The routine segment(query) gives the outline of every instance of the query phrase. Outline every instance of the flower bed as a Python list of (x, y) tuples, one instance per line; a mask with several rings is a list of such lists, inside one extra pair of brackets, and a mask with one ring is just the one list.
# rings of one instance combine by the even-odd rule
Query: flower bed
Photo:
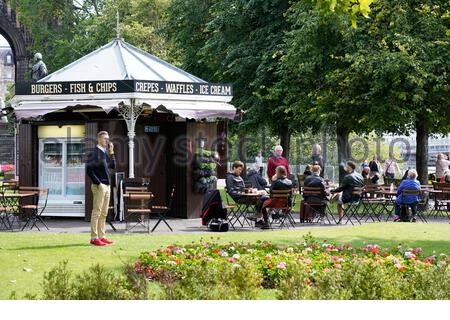
[[(182, 246), (174, 245), (154, 251), (142, 253), (137, 261), (133, 265), (134, 269), (148, 279), (158, 281), (166, 285), (169, 277), (172, 284), (179, 281), (192, 271), (205, 272), (210, 268), (237, 269), (244, 267), (252, 269), (258, 273), (261, 278), (260, 285), (265, 288), (273, 288), (281, 290), (280, 298), (322, 298), (320, 291), (335, 286), (334, 291), (339, 293), (338, 297), (331, 295), (326, 298), (390, 298), (395, 299), (410, 298), (404, 294), (411, 291), (411, 298), (422, 297), (414, 291), (423, 284), (419, 281), (436, 282), (438, 287), (433, 294), (425, 292), (425, 298), (448, 298), (449, 289), (450, 259), (445, 255), (423, 257), (421, 248), (405, 248), (401, 246), (389, 249), (373, 244), (360, 248), (354, 248), (348, 244), (338, 245), (326, 242), (320, 243), (308, 236), (304, 242), (289, 246), (273, 244), (268, 242), (219, 244), (214, 242), (203, 242)], [(380, 290), (370, 295), (367, 291), (371, 291), (380, 286)], [(353, 288), (368, 286), (370, 283), (371, 288)], [(427, 279), (428, 276), (441, 278)], [(355, 290), (361, 290), (357, 295)], [(390, 291), (386, 292), (388, 286)]]

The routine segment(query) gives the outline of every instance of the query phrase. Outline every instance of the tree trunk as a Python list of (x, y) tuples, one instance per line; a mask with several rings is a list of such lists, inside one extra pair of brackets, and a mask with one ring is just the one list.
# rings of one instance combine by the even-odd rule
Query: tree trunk
[(291, 131), (289, 130), (284, 130), (284, 131), (280, 133), (280, 145), (282, 146), (283, 150), (283, 156), (288, 160), (289, 160), (290, 142), (291, 135)]
[(337, 148), (338, 154), (339, 176), (339, 182), (341, 183), (346, 173), (344, 169), (347, 162), (350, 156), (349, 135), (349, 130), (345, 128), (338, 127), (336, 130)]
[(418, 179), (421, 184), (428, 184), (428, 147), (429, 129), (427, 124), (424, 119), (418, 119), (416, 123), (416, 167), (418, 174)]

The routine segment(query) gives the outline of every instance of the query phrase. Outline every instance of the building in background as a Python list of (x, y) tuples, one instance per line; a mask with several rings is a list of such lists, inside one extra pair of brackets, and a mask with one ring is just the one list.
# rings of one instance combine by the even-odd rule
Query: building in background
[(15, 76), (14, 75), (14, 61), (13, 54), (12, 50), (9, 45), (4, 38), (0, 36), (0, 92), (0, 96), (4, 101), (8, 91), (8, 87), (14, 83)]
[[(0, 35), (0, 101), (1, 99), (0, 105), (3, 106), (7, 96), (9, 94), (8, 90), (14, 82), (15, 77), (14, 73), (15, 69), (13, 52), (6, 40)], [(1, 118), (0, 125), (0, 164), (15, 164), (14, 155), (14, 136), (10, 130), (7, 123), (2, 122), (4, 118)]]
[[(393, 144), (400, 149), (401, 158), (404, 162), (403, 166), (405, 169), (412, 168), (416, 168), (416, 153), (417, 147), (416, 140), (416, 136), (415, 132), (408, 136), (397, 136), (387, 135), (383, 137), (386, 143), (390, 145)], [(434, 171), (436, 161), (438, 153), (442, 153), (449, 154), (450, 152), (450, 134), (446, 136), (438, 136), (429, 138), (428, 158), (428, 163), (429, 171)]]

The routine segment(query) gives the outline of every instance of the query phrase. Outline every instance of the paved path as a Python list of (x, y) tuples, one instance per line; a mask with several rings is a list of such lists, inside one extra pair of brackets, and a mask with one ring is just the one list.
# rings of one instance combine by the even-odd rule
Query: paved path
[[(35, 228), (32, 230), (26, 230), (23, 232), (34, 233), (64, 233), (73, 234), (90, 233), (90, 223), (80, 218), (45, 218), (45, 222), (51, 230), (47, 230), (39, 225), (41, 231), (39, 231)], [(174, 231), (173, 233), (203, 233), (209, 231), (206, 227), (201, 225), (201, 219), (167, 219)], [(297, 223), (296, 229), (316, 227), (321, 228), (332, 228), (343, 227), (345, 226), (329, 225), (314, 225)], [(247, 231), (258, 232), (268, 232), (268, 230), (262, 230), (258, 228), (253, 228), (247, 227), (245, 228), (237, 228), (236, 230), (230, 229), (231, 232), (243, 232)], [(163, 222), (162, 222), (154, 232), (155, 233), (172, 233)], [(117, 233), (125, 233), (125, 222), (115, 222), (114, 225), (117, 229)], [(133, 229), (131, 233), (146, 233), (147, 231), (142, 227), (138, 227), (137, 229)], [(107, 223), (107, 233), (113, 233), (111, 227)], [(153, 227), (157, 221), (152, 219), (150, 222), (150, 227)], [(274, 225), (274, 230), (278, 230), (278, 227)]]

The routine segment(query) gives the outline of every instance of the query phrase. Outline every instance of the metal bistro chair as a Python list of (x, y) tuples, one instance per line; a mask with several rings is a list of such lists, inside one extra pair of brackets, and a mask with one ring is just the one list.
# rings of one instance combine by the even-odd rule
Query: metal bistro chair
[[(9, 220), (8, 211), (8, 203), (5, 198), (4, 195), (4, 191), (2, 190), (0, 190), (0, 230), (9, 230), (11, 229), (11, 225)], [(4, 228), (2, 227), (3, 225), (4, 227)]]
[(285, 190), (271, 190), (270, 197), (271, 203), (265, 209), (277, 209), (281, 215), (279, 219), (273, 219), (270, 223), (271, 230), (274, 222), (278, 222), (281, 230), (285, 225), (287, 228), (291, 227), (295, 227), (295, 221), (292, 215), (292, 203), (290, 203), (292, 196), (292, 189)]
[(349, 221), (353, 226), (354, 224), (352, 218), (353, 216), (360, 225), (362, 223), (358, 217), (358, 210), (361, 204), (361, 199), (363, 191), (363, 187), (357, 187), (352, 189), (352, 198), (350, 202), (346, 204), (345, 208), (344, 209), (343, 216), (339, 219), (337, 223), (340, 224), (345, 217), (347, 218), (346, 225)]
[[(320, 223), (325, 222), (325, 218), (331, 225), (331, 221), (329, 217), (336, 223), (336, 221), (334, 217), (329, 210), (327, 202), (322, 202), (327, 199), (323, 199), (322, 192), (320, 187), (303, 187), (303, 195), (305, 210), (310, 210), (311, 215), (310, 222), (313, 223), (315, 222)], [(313, 199), (317, 199), (317, 202), (311, 201)]]
[(226, 204), (225, 208), (227, 209), (227, 219), (233, 229), (236, 229), (235, 226), (236, 223), (240, 223), (242, 227), (243, 225), (239, 220), (239, 205), (235, 203), (236, 202), (230, 200), (231, 196), (228, 194), (228, 190), (225, 186), (225, 194)]
[[(424, 222), (427, 222), (425, 218), (422, 213), (423, 212), (420, 208), (421, 204), (420, 202), (421, 192), (420, 190), (410, 189), (405, 189), (403, 190), (402, 191), (402, 197), (409, 196), (414, 196), (419, 197), (419, 201), (417, 205), (417, 211), (416, 215)], [(406, 216), (410, 217), (409, 210), (411, 205), (407, 204), (400, 204), (400, 208), (401, 212), (405, 209)]]
[(5, 191), (3, 192), (9, 191), (7, 192), (17, 193), (19, 189), (18, 181), (12, 180), (14, 181), (5, 181), (1, 182), (0, 187), (0, 191)]
[(43, 187), (20, 187), (18, 191), (22, 193), (32, 192), (36, 192), (36, 196), (32, 196), (32, 204), (25, 204), (20, 207), (23, 212), (29, 211), (31, 213), (28, 215), (26, 215), (27, 219), (25, 224), (22, 228), (22, 231), (27, 227), (30, 222), (31, 224), (30, 231), (35, 227), (40, 231), (40, 230), (37, 224), (39, 221), (48, 231), (49, 229), (47, 225), (46, 225), (41, 216), (47, 205), (49, 190), (49, 188)]
[(361, 199), (363, 206), (363, 211), (360, 217), (361, 221), (366, 215), (367, 217), (365, 221), (366, 223), (370, 217), (374, 223), (375, 221), (374, 216), (378, 222), (381, 222), (380, 216), (385, 213), (389, 215), (389, 212), (386, 206), (387, 204), (387, 200), (383, 195), (381, 186), (374, 184), (368, 184), (363, 188), (362, 199)]
[(154, 227), (152, 228), (151, 232), (152, 232), (157, 228), (160, 223), (160, 222), (164, 222), (169, 229), (173, 232), (173, 230), (166, 220), (166, 214), (170, 211), (172, 207), (175, 190), (175, 185), (173, 185), (171, 191), (170, 195), (168, 199), (167, 204), (166, 206), (151, 206), (152, 213), (154, 213), (158, 214), (158, 220)]
[(150, 192), (136, 192), (134, 193), (127, 193), (125, 197), (124, 196), (124, 201), (126, 232), (128, 232), (140, 225), (147, 229), (147, 232), (150, 233), (150, 226), (149, 217), (152, 212), (150, 203), (154, 195)]

